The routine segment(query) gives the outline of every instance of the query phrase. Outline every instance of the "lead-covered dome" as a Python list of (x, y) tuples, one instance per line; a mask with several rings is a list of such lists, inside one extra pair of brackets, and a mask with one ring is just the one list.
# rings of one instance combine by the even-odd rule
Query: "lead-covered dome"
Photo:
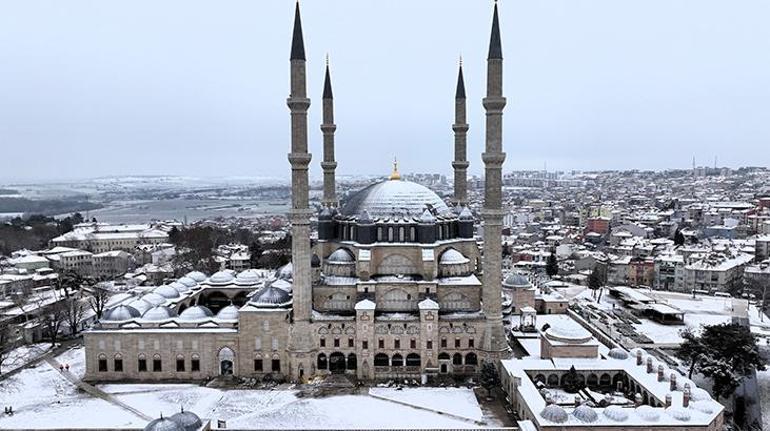
[(176, 421), (168, 418), (161, 417), (150, 422), (145, 426), (143, 431), (186, 431), (182, 425)]
[(206, 280), (206, 275), (203, 273), (199, 271), (193, 271), (186, 274), (186, 277), (190, 278), (197, 282), (198, 283), (200, 283)]
[(140, 314), (140, 315), (147, 311), (148, 310), (153, 307), (153, 304), (143, 299), (140, 298), (135, 300), (128, 304), (128, 306), (137, 310)]
[(287, 305), (291, 302), (291, 295), (284, 290), (276, 287), (271, 283), (255, 293), (250, 301), (251, 304), (258, 307), (262, 307), (275, 308)]
[(150, 321), (160, 321), (169, 319), (177, 317), (177, 313), (169, 307), (165, 306), (156, 306), (146, 311), (143, 315), (142, 319)]
[(510, 289), (517, 289), (521, 288), (526, 289), (531, 288), (532, 286), (527, 277), (523, 274), (516, 272), (512, 272), (503, 280), (503, 286)]
[(191, 321), (200, 320), (204, 320), (213, 317), (211, 310), (204, 306), (195, 306), (185, 309), (179, 316), (180, 320)]
[(107, 310), (101, 320), (108, 321), (124, 321), (133, 319), (141, 317), (141, 312), (134, 308), (130, 306), (124, 305), (118, 305), (117, 307)]
[(195, 280), (189, 277), (186, 276), (176, 280), (180, 283), (186, 286), (191, 288), (196, 286), (198, 282)]
[(224, 320), (237, 320), (239, 311), (238, 307), (231, 305), (222, 308), (216, 316), (217, 319)]
[(209, 279), (209, 283), (213, 285), (225, 285), (233, 282), (234, 278), (233, 274), (228, 271), (220, 271), (213, 274)]
[(354, 263), (355, 259), (351, 252), (344, 248), (339, 248), (332, 253), (327, 259), (327, 263), (332, 264), (345, 264)]
[(182, 410), (181, 412), (175, 414), (170, 417), (171, 420), (176, 422), (180, 425), (187, 431), (195, 431), (202, 427), (202, 422), (200, 418), (195, 414), (191, 412)]
[(174, 288), (168, 285), (162, 285), (153, 290), (153, 293), (157, 294), (165, 298), (172, 299), (180, 297), (180, 293)]
[(553, 423), (562, 423), (566, 422), (569, 418), (568, 413), (561, 407), (555, 404), (549, 404), (542, 410), (540, 414), (543, 419)]
[(165, 303), (167, 299), (163, 296), (157, 293), (153, 292), (146, 294), (140, 298), (145, 301), (154, 306), (160, 305)]
[(397, 180), (387, 180), (366, 187), (350, 197), (340, 213), (345, 216), (359, 217), (366, 210), (367, 216), (374, 219), (395, 216), (419, 218), (428, 206), (435, 214), (448, 217), (453, 216), (453, 212), (436, 193), (424, 186), (409, 181)]

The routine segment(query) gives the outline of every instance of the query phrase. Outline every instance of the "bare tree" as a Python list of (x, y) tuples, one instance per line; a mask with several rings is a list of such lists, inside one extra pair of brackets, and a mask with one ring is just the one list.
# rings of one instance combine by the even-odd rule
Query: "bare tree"
[(65, 301), (65, 307), (66, 321), (70, 329), (71, 334), (73, 335), (77, 334), (81, 320), (82, 320), (85, 310), (82, 301), (76, 298), (72, 297)]
[(67, 301), (57, 301), (49, 306), (49, 307), (40, 314), (40, 322), (46, 330), (49, 336), (52, 346), (54, 346), (58, 340), (59, 333), (63, 324), (67, 321)]
[(5, 325), (7, 326), (0, 327), (0, 369), (2, 368), (2, 364), (16, 345), (17, 341), (16, 337), (12, 333), (9, 326)]
[(89, 303), (90, 307), (96, 315), (97, 319), (101, 319), (108, 300), (110, 295), (110, 291), (106, 287), (100, 283), (93, 286), (93, 291)]

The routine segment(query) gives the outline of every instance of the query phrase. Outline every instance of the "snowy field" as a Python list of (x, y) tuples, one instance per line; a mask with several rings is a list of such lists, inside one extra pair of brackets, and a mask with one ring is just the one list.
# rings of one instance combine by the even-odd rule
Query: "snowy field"
[[(406, 388), (401, 391), (384, 388), (372, 388), (373, 393), (386, 398), (423, 408), (415, 408), (364, 394), (335, 396), (323, 398), (298, 398), (296, 390), (219, 390), (188, 384), (106, 384), (98, 386), (108, 397), (131, 407), (150, 417), (168, 416), (179, 411), (182, 407), (212, 421), (224, 420), (230, 428), (266, 428), (289, 429), (315, 428), (332, 429), (363, 428), (479, 428), (473, 421), (485, 420), (488, 426), (500, 426), (496, 420), (484, 417), (472, 391), (464, 388)], [(11, 416), (0, 415), (0, 429), (15, 428), (142, 428), (147, 422), (123, 407), (106, 400), (93, 397), (79, 390), (45, 362), (40, 362), (37, 367), (24, 370), (6, 380), (0, 382), (0, 404), (13, 406), (15, 414)], [(68, 363), (73, 374), (82, 377), (84, 369), (83, 348), (74, 348), (55, 358), (61, 363)], [(464, 420), (446, 415), (446, 413), (468, 418)]]
[(2, 374), (24, 365), (36, 357), (50, 350), (51, 344), (46, 342), (18, 347), (9, 352), (4, 360), (2, 365), (0, 368), (0, 374)]

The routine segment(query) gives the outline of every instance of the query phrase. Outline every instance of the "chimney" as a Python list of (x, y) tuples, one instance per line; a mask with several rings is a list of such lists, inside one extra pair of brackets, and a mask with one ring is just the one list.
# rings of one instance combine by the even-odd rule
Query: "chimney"
[(689, 407), (690, 397), (690, 390), (689, 386), (686, 386), (683, 393), (683, 405), (684, 409)]
[(671, 407), (672, 403), (672, 396), (670, 393), (665, 395), (665, 407), (667, 408)]
[(665, 378), (664, 377), (664, 368), (662, 364), (660, 364), (659, 366), (658, 364), (657, 375), (657, 381), (659, 382), (663, 382)]
[(574, 398), (574, 406), (577, 407), (581, 405), (582, 401), (581, 397), (576, 395)]
[(646, 364), (646, 372), (649, 374), (653, 373), (653, 364), (652, 357), (647, 357)]
[(642, 352), (639, 350), (637, 350), (636, 355), (636, 362), (637, 366), (643, 365), (642, 364)]
[(675, 373), (671, 373), (670, 380), (670, 391), (675, 391), (677, 387), (676, 380), (676, 375)]

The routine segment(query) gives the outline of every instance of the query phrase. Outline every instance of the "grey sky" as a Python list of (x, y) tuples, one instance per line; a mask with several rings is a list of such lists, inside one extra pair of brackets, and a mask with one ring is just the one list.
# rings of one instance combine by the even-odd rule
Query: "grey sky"
[[(0, 179), (68, 178), (131, 174), (175, 174), (209, 176), (288, 176), (289, 117), (286, 105), (293, 1), (0, 0)], [(770, 165), (770, 25), (770, 3), (766, 0), (500, 0), (507, 104), (503, 142), (508, 156), (505, 169), (561, 169), (689, 167), (692, 157), (709, 166), (717, 155), (721, 165)], [(338, 173), (388, 173), (392, 156), (397, 155), (404, 171), (451, 171), (453, 99), (458, 54), (463, 54), (469, 107), (469, 157), (472, 173), (480, 173), (484, 134), (482, 100), (485, 82), (485, 62), (491, 18), (491, 2), (475, 0), (392, 1), (306, 0), (301, 3), (309, 74), (311, 150), (314, 154), (311, 175), (320, 177), (321, 135), (319, 130), (324, 54), (330, 51), (336, 108)]]

